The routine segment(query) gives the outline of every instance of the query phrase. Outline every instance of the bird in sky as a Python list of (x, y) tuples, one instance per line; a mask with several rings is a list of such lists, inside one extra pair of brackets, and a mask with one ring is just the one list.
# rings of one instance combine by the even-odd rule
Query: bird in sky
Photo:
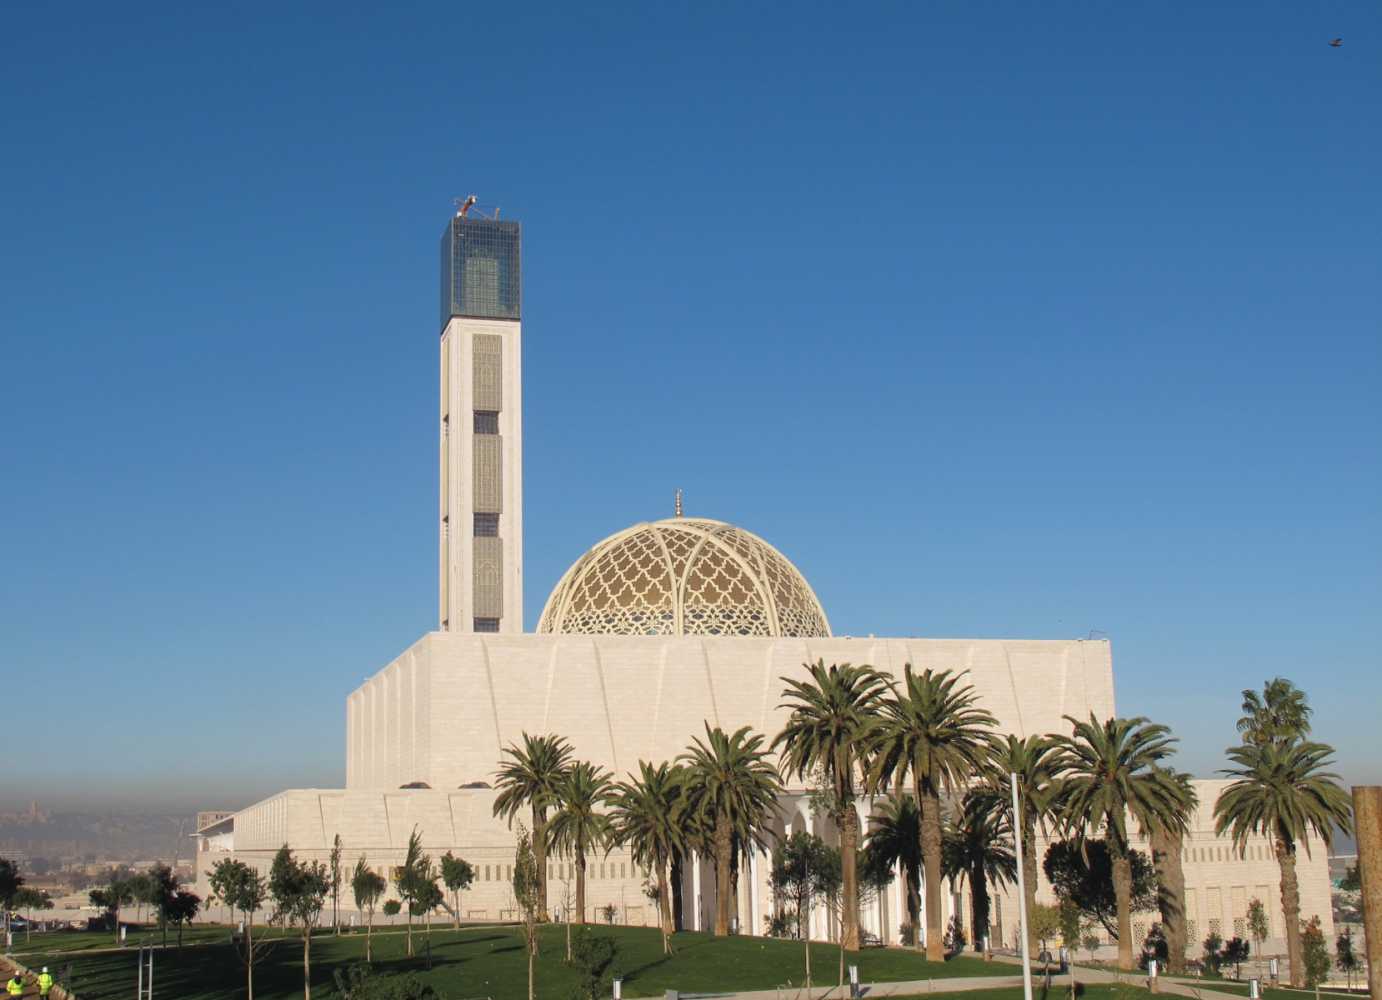
[(1336, 37), (1329, 42), (1329, 45), (1336, 48), (1341, 47), (1343, 41), (1341, 37)]

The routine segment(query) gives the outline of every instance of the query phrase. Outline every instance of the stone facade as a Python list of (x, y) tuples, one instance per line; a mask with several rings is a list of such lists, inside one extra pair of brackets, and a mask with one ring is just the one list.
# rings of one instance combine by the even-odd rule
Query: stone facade
[(347, 707), (347, 789), (395, 788), (419, 780), (438, 790), (491, 779), (505, 746), (527, 733), (558, 733), (572, 742), (577, 756), (622, 775), (643, 760), (657, 762), (675, 758), (707, 723), (730, 731), (746, 725), (771, 737), (788, 717), (780, 706), (784, 676), (799, 676), (805, 662), (867, 663), (899, 679), (905, 667), (965, 670), (1003, 731), (1023, 735), (1069, 729), (1063, 715), (1106, 717), (1115, 711), (1110, 646), (1107, 641), (829, 638), (662, 637), (535, 635), (490, 636), (430, 632), (351, 695)]

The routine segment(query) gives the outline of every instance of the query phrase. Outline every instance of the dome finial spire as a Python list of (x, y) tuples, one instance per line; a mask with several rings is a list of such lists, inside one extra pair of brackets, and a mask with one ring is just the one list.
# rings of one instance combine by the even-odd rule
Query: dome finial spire
[(683, 492), (679, 487), (675, 492), (674, 509), (674, 516), (680, 519), (683, 515), (683, 500), (682, 502)]

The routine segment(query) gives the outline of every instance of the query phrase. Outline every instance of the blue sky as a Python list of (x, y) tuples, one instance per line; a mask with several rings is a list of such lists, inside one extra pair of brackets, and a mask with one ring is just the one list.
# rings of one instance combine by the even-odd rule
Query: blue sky
[(739, 522), (787, 552), (815, 585), (838, 634), (1112, 638), (1120, 710), (1169, 722), (1184, 738), (1183, 766), (1204, 774), (1221, 765), (1242, 688), (1282, 673), (1306, 688), (1346, 778), (1382, 781), (1379, 388), (1382, 371), (1382, 14), (1375, 3), (1049, 4), (959, 2), (886, 6), (418, 4), (11, 8), (0, 31), (0, 189), (6, 193), (0, 259), (0, 666), (11, 748), (0, 800), (234, 807), (285, 786), (341, 782), (345, 694), (435, 623), (436, 251), (452, 198), (472, 192), (525, 224), (526, 616), (530, 627), (559, 573), (591, 543), (634, 521), (670, 514), (674, 488), (685, 488), (689, 513)]

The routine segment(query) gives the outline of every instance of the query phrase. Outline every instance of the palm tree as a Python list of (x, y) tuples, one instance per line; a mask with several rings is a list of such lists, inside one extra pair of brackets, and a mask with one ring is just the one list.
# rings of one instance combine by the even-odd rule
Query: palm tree
[[(1038, 863), (1036, 840), (1038, 829), (1045, 829), (1056, 808), (1058, 789), (1055, 775), (1059, 753), (1057, 742), (1053, 737), (1034, 735), (1022, 739), (1010, 734), (993, 740), (984, 794), (991, 808), (1001, 811), (1007, 818), (1010, 828), (1014, 825), (1012, 815), (1011, 776), (1015, 774), (1021, 818), (1017, 826), (1021, 829), (1023, 878), (1026, 914), (1035, 914), (1038, 879)], [(1037, 954), (1039, 944), (1029, 922), (1026, 928), (1030, 953)]]
[(735, 832), (746, 843), (763, 846), (763, 832), (776, 806), (776, 797), (782, 789), (775, 770), (766, 760), (768, 752), (762, 749), (763, 736), (753, 734), (746, 725), (730, 736), (718, 727), (711, 729), (707, 722), (705, 743), (696, 737), (680, 759), (687, 767), (686, 784), (688, 812), (702, 822), (710, 832), (716, 867), (716, 936), (728, 936), (735, 903), (731, 891), (731, 870)]
[(1177, 975), (1185, 974), (1187, 938), (1185, 906), (1185, 879), (1182, 861), (1184, 837), (1198, 804), (1198, 799), (1190, 775), (1166, 767), (1166, 772), (1176, 784), (1179, 796), (1174, 805), (1174, 812), (1164, 817), (1153, 817), (1155, 822), (1147, 832), (1158, 882), (1158, 905), (1168, 950), (1168, 972)]
[(366, 866), (366, 857), (362, 854), (354, 869), (351, 880), (353, 894), (357, 909), (367, 912), (366, 963), (372, 962), (372, 920), (377, 903), (387, 889), (387, 883), (383, 877)]
[(1272, 838), (1281, 874), (1281, 893), (1292, 986), (1301, 986), (1304, 981), (1304, 960), (1300, 930), (1298, 882), (1296, 872), (1296, 845), (1305, 841), (1312, 830), (1328, 844), (1336, 827), (1347, 835), (1352, 829), (1352, 812), (1348, 796), (1339, 783), (1338, 775), (1324, 769), (1332, 763), (1333, 749), (1325, 744), (1304, 741), (1291, 743), (1273, 742), (1243, 745), (1226, 751), (1235, 766), (1222, 772), (1236, 779), (1223, 790), (1215, 804), (1216, 834), (1230, 832), (1241, 854), (1248, 838), (1255, 832)]
[(920, 874), (922, 865), (921, 844), (921, 817), (915, 801), (910, 795), (895, 794), (879, 800), (872, 817), (866, 839), (867, 848), (877, 852), (892, 865), (901, 863), (905, 885), (908, 918), (914, 929), (919, 928), (920, 906)]
[(1068, 836), (1080, 843), (1103, 828), (1111, 859), (1118, 923), (1119, 968), (1129, 971), (1133, 966), (1131, 918), (1132, 877), (1128, 828), (1129, 814), (1145, 830), (1173, 823), (1181, 797), (1180, 784), (1157, 764), (1171, 754), (1176, 740), (1165, 725), (1153, 724), (1143, 717), (1109, 719), (1101, 723), (1091, 712), (1088, 722), (1065, 716), (1073, 726), (1073, 734), (1059, 740), (1060, 820)]
[(1007, 813), (993, 807), (993, 797), (981, 791), (972, 791), (965, 796), (960, 810), (944, 831), (942, 845), (942, 870), (945, 877), (962, 881), (967, 878), (970, 886), (972, 923), (971, 935), (974, 948), (981, 951), (991, 926), (989, 885), (1001, 886), (1016, 881), (1017, 861), (1011, 846), (1012, 832)]
[(548, 920), (547, 902), (546, 825), (547, 810), (555, 801), (559, 784), (570, 760), (572, 749), (564, 738), (554, 735), (534, 737), (524, 732), (522, 736), (523, 747), (511, 744), (502, 751), (510, 760), (504, 761), (496, 775), (496, 786), (500, 792), (493, 805), (493, 816), (503, 816), (511, 824), (520, 807), (530, 806), (532, 826), (532, 847), (535, 857), (538, 881), (538, 921)]
[(657, 880), (657, 897), (664, 954), (671, 954), (671, 937), (675, 929), (668, 883), (668, 867), (673, 857), (684, 845), (685, 835), (681, 816), (684, 806), (683, 791), (676, 769), (664, 761), (655, 767), (648, 762), (639, 761), (640, 774), (616, 785), (610, 800), (613, 842), (630, 847), (634, 863), (653, 871)]
[(1291, 742), (1306, 737), (1310, 731), (1310, 717), (1312, 713), (1304, 693), (1285, 678), (1277, 677), (1265, 683), (1261, 694), (1251, 689), (1243, 690), (1242, 715), (1237, 724), (1238, 731), (1243, 734), (1244, 743)]
[(909, 664), (905, 665), (903, 689), (883, 702), (882, 715), (868, 749), (873, 756), (869, 770), (869, 786), (876, 789), (886, 783), (902, 783), (910, 773), (914, 793), (921, 809), (920, 849), (925, 873), (926, 951), (928, 960), (943, 961), (941, 849), (942, 832), (941, 795), (964, 785), (986, 763), (989, 731), (997, 722), (989, 712), (975, 706), (979, 695), (972, 685), (960, 683), (964, 675), (945, 670), (936, 672), (929, 668), (918, 676)]
[(805, 664), (811, 680), (799, 681), (784, 677), (786, 702), (778, 707), (792, 709), (788, 722), (772, 743), (772, 749), (782, 748), (781, 766), (784, 777), (794, 774), (799, 780), (814, 772), (829, 786), (830, 814), (839, 832), (842, 863), (841, 948), (853, 951), (859, 950), (858, 887), (856, 867), (860, 828), (856, 806), (856, 773), (860, 768), (860, 748), (867, 746), (887, 684), (886, 678), (869, 666), (831, 665), (828, 669), (822, 660), (815, 664)]
[(571, 766), (558, 784), (554, 803), (555, 811), (546, 826), (549, 848), (573, 856), (576, 870), (576, 896), (577, 924), (585, 924), (587, 852), (607, 847), (610, 840), (611, 828), (609, 817), (599, 811), (605, 804), (613, 788), (609, 773), (585, 761), (580, 761)]

